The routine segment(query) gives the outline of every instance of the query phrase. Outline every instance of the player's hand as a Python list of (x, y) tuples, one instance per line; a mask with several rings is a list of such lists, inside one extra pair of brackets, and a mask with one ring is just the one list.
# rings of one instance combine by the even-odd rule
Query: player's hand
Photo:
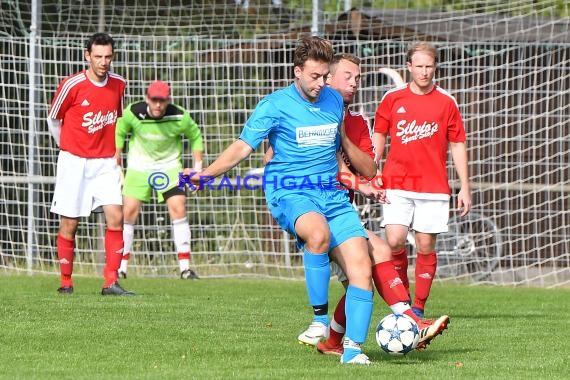
[(266, 166), (273, 157), (274, 154), (273, 149), (271, 146), (269, 146), (263, 157), (263, 165)]
[(114, 156), (117, 164), (117, 166), (121, 167), (122, 165), (121, 155), (121, 151), (117, 149)]
[(371, 181), (371, 184), (374, 188), (381, 189), (383, 185), (382, 175), (380, 171), (378, 169), (376, 175)]
[(383, 204), (389, 202), (386, 197), (386, 191), (382, 189), (379, 189), (373, 186), (369, 183), (365, 184), (359, 184), (358, 191), (363, 195), (368, 198), (376, 201)]
[(470, 191), (461, 189), (459, 193), (458, 192), (457, 204), (457, 208), (462, 210), (460, 216), (464, 216), (467, 215), (470, 211), (472, 207), (472, 200), (471, 196)]
[(193, 193), (197, 192), (200, 188), (201, 183), (200, 174), (199, 172), (192, 168), (185, 168), (182, 173), (182, 176), (184, 180), (184, 184), (185, 182)]
[(377, 200), (378, 200), (379, 203), (384, 204), (389, 204), (391, 203), (389, 200), (385, 189), (383, 189), (379, 191)]

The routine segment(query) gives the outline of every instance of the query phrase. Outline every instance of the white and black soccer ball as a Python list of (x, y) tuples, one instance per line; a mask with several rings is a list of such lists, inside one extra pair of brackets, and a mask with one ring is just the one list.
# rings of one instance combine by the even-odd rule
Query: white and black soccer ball
[(379, 323), (376, 330), (376, 340), (379, 346), (387, 353), (393, 355), (404, 355), (416, 348), (419, 340), (419, 330), (418, 326), (414, 320), (406, 315), (400, 314), (389, 314), (382, 319)]

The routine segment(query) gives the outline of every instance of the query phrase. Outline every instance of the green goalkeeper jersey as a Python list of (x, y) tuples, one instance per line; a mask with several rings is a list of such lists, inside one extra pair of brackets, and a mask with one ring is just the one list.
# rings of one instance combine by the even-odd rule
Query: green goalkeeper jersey
[(124, 111), (122, 117), (118, 119), (116, 127), (116, 148), (123, 149), (127, 134), (131, 134), (128, 147), (127, 164), (128, 168), (140, 171), (152, 171), (182, 168), (181, 156), (182, 152), (182, 136), (186, 136), (190, 142), (192, 151), (203, 151), (203, 141), (199, 127), (186, 110), (174, 104), (168, 105), (164, 116), (160, 119), (154, 119), (147, 113), (147, 104), (143, 102), (138, 102), (129, 105)]

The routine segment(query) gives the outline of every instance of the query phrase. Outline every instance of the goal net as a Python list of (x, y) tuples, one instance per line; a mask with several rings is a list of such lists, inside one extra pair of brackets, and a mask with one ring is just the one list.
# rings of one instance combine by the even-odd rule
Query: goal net
[[(49, 212), (53, 191), (57, 149), (46, 128), (45, 115), (59, 81), (84, 67), (82, 47), (87, 36), (102, 28), (116, 39), (118, 56), (113, 69), (128, 79), (128, 102), (141, 100), (150, 81), (159, 78), (171, 83), (174, 102), (187, 108), (202, 130), (206, 145), (205, 162), (210, 164), (239, 134), (246, 119), (262, 97), (292, 81), (292, 55), (297, 37), (314, 32), (331, 40), (337, 52), (353, 52), (362, 58), (361, 89), (356, 107), (371, 118), (382, 95), (399, 81), (408, 81), (404, 58), (410, 41), (432, 40), (440, 50), (437, 82), (457, 98), (467, 127), (474, 211), (468, 218), (458, 218), (454, 203), (449, 233), (439, 236), (439, 279), (520, 285), (559, 286), (570, 284), (570, 142), (568, 138), (570, 113), (570, 65), (569, 8), (563, 1), (424, 1), (425, 7), (381, 1), (232, 1), (188, 2), (175, 0), (62, 2), (42, 0), (42, 10), (32, 10), (31, 1), (3, 1), (0, 10), (0, 115), (1, 122), (0, 223), (0, 273), (58, 273), (55, 241), (58, 225), (57, 216)], [(303, 262), (292, 237), (281, 231), (269, 214), (261, 189), (237, 189), (219, 181), (213, 188), (188, 197), (187, 206), (192, 236), (191, 266), (203, 277), (244, 276), (283, 278), (301, 278)], [(177, 260), (171, 235), (171, 222), (164, 204), (153, 202), (144, 205), (135, 230), (135, 242), (128, 273), (133, 276), (174, 276), (177, 272)], [(103, 216), (95, 214), (81, 221), (76, 244), (75, 273), (89, 275), (102, 271), (102, 244)], [(243, 177), (262, 167), (263, 148), (227, 174), (231, 178)], [(377, 231), (381, 214), (378, 206), (361, 200), (358, 207), (364, 219)], [(458, 191), (455, 173), (449, 159), (449, 172), (454, 193)], [(185, 166), (192, 166), (188, 144), (183, 158)], [(31, 29), (34, 14), (41, 15)], [(410, 237), (410, 258), (415, 258)]]

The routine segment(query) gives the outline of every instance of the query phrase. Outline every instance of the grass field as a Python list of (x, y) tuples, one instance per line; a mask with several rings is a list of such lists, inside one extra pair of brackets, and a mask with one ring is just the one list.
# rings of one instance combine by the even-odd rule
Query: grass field
[[(5, 379), (265, 379), (472, 379), (570, 379), (570, 336), (569, 331), (570, 293), (568, 289), (540, 289), (435, 285), (427, 310), (428, 316), (445, 313), (451, 316), (451, 327), (424, 352), (415, 351), (403, 358), (394, 358), (382, 353), (375, 343), (373, 328), (389, 310), (375, 297), (373, 322), (364, 350), (374, 362), (370, 367), (340, 365), (336, 357), (325, 356), (296, 342), (296, 337), (311, 321), (311, 311), (307, 304), (303, 281), (289, 281), (229, 279), (187, 282), (176, 279), (129, 279), (122, 282), (124, 286), (137, 292), (137, 296), (129, 298), (103, 297), (99, 295), (102, 278), (75, 278), (76, 293), (68, 297), (57, 294), (58, 279), (54, 276), (0, 276), (0, 377)], [(333, 281), (331, 285), (331, 304), (339, 298), (342, 287)]]

